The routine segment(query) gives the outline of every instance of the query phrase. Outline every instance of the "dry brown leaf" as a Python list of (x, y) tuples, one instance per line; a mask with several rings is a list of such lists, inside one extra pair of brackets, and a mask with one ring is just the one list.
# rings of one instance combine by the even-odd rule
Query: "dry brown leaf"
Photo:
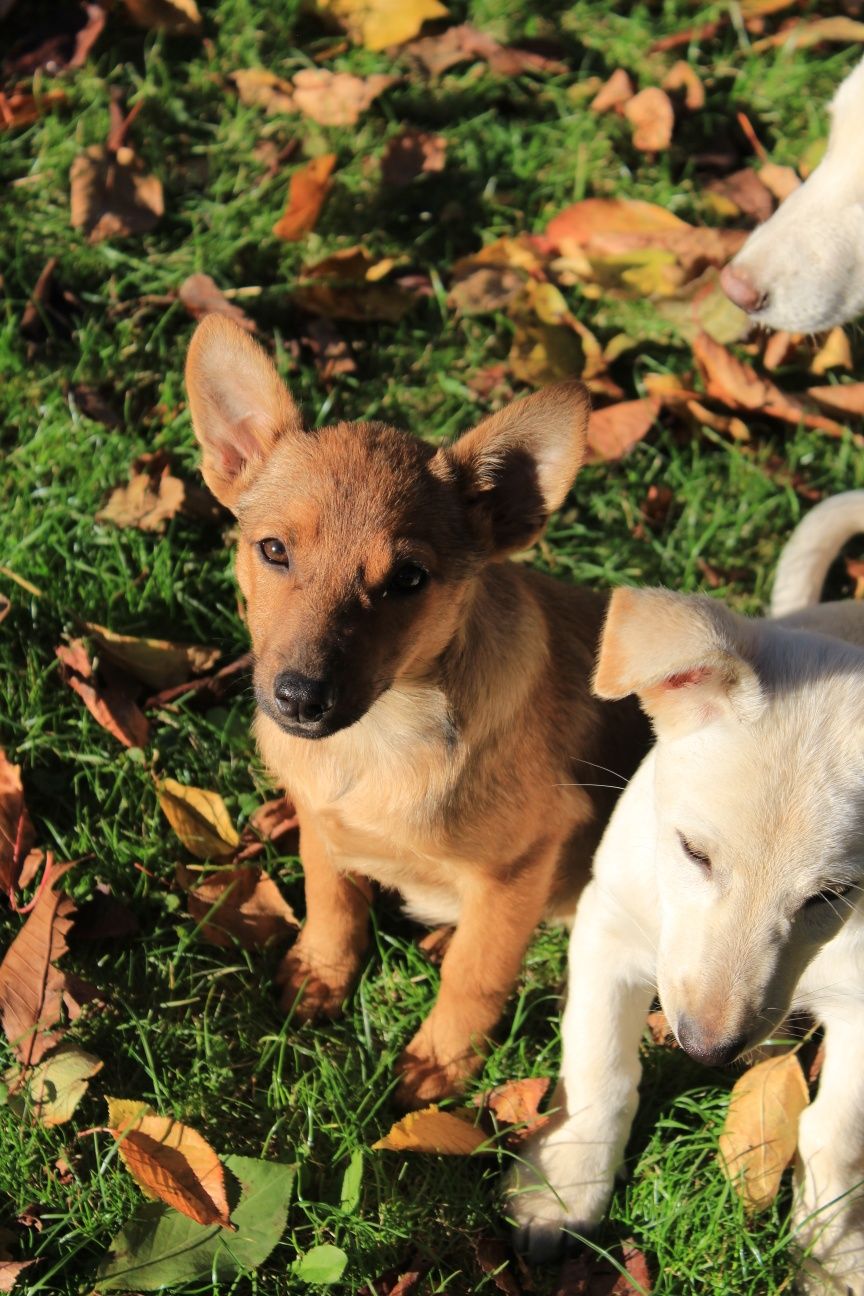
[(159, 804), (178, 837), (192, 854), (203, 860), (226, 860), (231, 858), (241, 841), (222, 798), (217, 792), (184, 785), (171, 778), (161, 780), (158, 789)]
[(550, 1082), (548, 1077), (533, 1077), (508, 1082), (483, 1093), (474, 1098), (474, 1105), (492, 1111), (500, 1124), (520, 1127), (510, 1132), (511, 1139), (520, 1141), (530, 1136), (549, 1122), (549, 1115), (539, 1113), (539, 1105), (546, 1093)]
[(672, 92), (684, 90), (684, 103), (689, 111), (698, 111), (704, 107), (706, 98), (703, 84), (697, 73), (689, 63), (683, 60), (679, 60), (672, 67), (663, 79), (662, 88), (667, 91)]
[(0, 91), (0, 134), (4, 130), (29, 125), (38, 120), (41, 116), (66, 102), (66, 93), (59, 90), (41, 92), (37, 95), (23, 91), (13, 91), (7, 94)]
[(164, 450), (141, 455), (133, 461), (128, 485), (115, 488), (106, 504), (95, 516), (98, 522), (110, 522), (121, 528), (132, 527), (147, 532), (164, 533), (169, 521), (179, 514), (185, 517), (214, 522), (220, 520), (224, 515), (220, 507), (207, 490), (197, 484), (184, 481), (172, 472), (171, 458)]
[(732, 1090), (729, 1108), (719, 1142), (720, 1161), (725, 1173), (734, 1184), (749, 1209), (760, 1210), (770, 1205), (778, 1192), (783, 1172), (793, 1158), (797, 1144), (799, 1117), (809, 1102), (808, 1088), (797, 1056), (792, 1052), (757, 1064), (739, 1078)]
[[(104, 28), (107, 14), (101, 4), (84, 1), (80, 6), (71, 10), (61, 9), (56, 18), (53, 13), (48, 35), (34, 46), (28, 43), (25, 48), (4, 59), (4, 72), (7, 77), (32, 76), (40, 70), (52, 76), (82, 67)], [(0, 1), (0, 21), (4, 16), (4, 0)], [(10, 0), (5, 0), (7, 9)]]
[(391, 259), (377, 260), (364, 248), (358, 245), (332, 254), (315, 263), (302, 267), (300, 282), (291, 295), (295, 304), (308, 311), (329, 318), (355, 321), (384, 320), (395, 322), (403, 318), (416, 302), (416, 295), (398, 283), (381, 281), (393, 270), (394, 263)]
[(155, 226), (164, 212), (164, 197), (161, 181), (156, 177), (144, 173), (143, 165), (128, 147), (123, 147), (115, 154), (102, 145), (94, 145), (76, 157), (70, 170), (71, 225), (82, 229), (92, 244), (113, 237), (124, 237), (147, 232)]
[(343, 26), (353, 40), (371, 50), (382, 50), (392, 45), (399, 45), (413, 39), (426, 21), (449, 16), (446, 7), (438, 0), (317, 0), (318, 9), (331, 15)]
[(200, 925), (199, 934), (205, 940), (220, 947), (229, 948), (238, 944), (247, 949), (257, 949), (271, 941), (285, 939), (296, 932), (298, 923), (291, 907), (284, 899), (275, 882), (255, 865), (244, 865), (212, 872), (203, 877), (183, 866), (178, 867), (178, 882), (188, 893), (188, 911), (191, 918)]
[(766, 162), (761, 165), (759, 172), (759, 177), (764, 185), (779, 202), (783, 201), (802, 184), (801, 180), (792, 167)]
[(474, 1249), (478, 1264), (483, 1273), (489, 1275), (496, 1288), (506, 1296), (522, 1296), (523, 1288), (510, 1266), (513, 1258), (510, 1247), (500, 1238), (481, 1238), (474, 1241)]
[(821, 375), (835, 368), (841, 368), (849, 370), (853, 369), (853, 361), (851, 345), (843, 328), (838, 326), (830, 330), (810, 363), (810, 371), (815, 374)]
[(243, 678), (252, 668), (252, 653), (246, 653), (212, 674), (198, 678), (159, 692), (146, 699), (143, 709), (148, 709), (170, 706), (180, 698), (206, 706), (212, 706), (218, 703), (230, 692), (243, 686)]
[(163, 31), (170, 35), (199, 35), (202, 29), (203, 21), (195, 0), (123, 0), (126, 10), (134, 22), (140, 26), (150, 29)]
[(598, 114), (621, 108), (634, 97), (636, 92), (632, 79), (625, 69), (619, 68), (614, 71), (610, 77), (602, 86), (589, 105), (590, 110)]
[(118, 1144), (119, 1155), (132, 1175), (148, 1196), (157, 1198), (202, 1225), (217, 1225), (233, 1230), (226, 1194), (223, 1168), (216, 1153), (197, 1131), (171, 1118), (155, 1115), (143, 1103), (107, 1097), (109, 1129)]
[(0, 1258), (0, 1293), (12, 1293), (19, 1275), (27, 1268), (36, 1263), (35, 1259), (20, 1261)]
[(448, 28), (441, 34), (414, 42), (407, 47), (406, 53), (419, 62), (431, 76), (439, 76), (452, 67), (465, 62), (485, 61), (494, 74), (508, 77), (517, 76), (529, 71), (559, 73), (567, 71), (566, 65), (534, 52), (502, 45), (489, 34), (478, 29), (468, 22)]
[(296, 112), (293, 87), (290, 82), (263, 68), (236, 69), (229, 77), (235, 83), (241, 102), (248, 106), (262, 107), (269, 115)]
[(252, 334), (256, 331), (256, 325), (240, 308), (229, 301), (219, 288), (211, 276), (203, 273), (196, 273), (186, 278), (180, 286), (178, 293), (179, 299), (193, 318), (197, 320), (202, 318), (205, 314), (216, 313), (231, 319)]
[[(778, 369), (789, 363), (797, 348), (804, 338), (803, 334), (779, 330), (769, 335), (762, 357), (762, 362), (765, 368), (772, 370)], [(721, 341), (725, 339), (716, 339)]]
[(385, 1150), (403, 1152), (426, 1152), (439, 1154), (464, 1156), (474, 1153), (487, 1142), (487, 1137), (483, 1130), (472, 1123), (469, 1117), (439, 1110), (435, 1104), (424, 1109), (410, 1113), (392, 1126), (388, 1134), (372, 1145), (372, 1150)]
[(742, 340), (752, 332), (753, 326), (748, 316), (730, 300), (720, 285), (719, 273), (716, 267), (710, 266), (700, 276), (687, 282), (673, 293), (658, 301), (656, 307), (657, 314), (674, 325), (681, 336), (691, 342), (702, 331), (718, 342), (728, 344)]
[(749, 427), (737, 416), (722, 414), (710, 409), (699, 401), (694, 399), (686, 402), (685, 408), (700, 428), (706, 426), (722, 435), (730, 436), (735, 440), (747, 443), (750, 439)]
[(744, 168), (725, 177), (711, 181), (706, 191), (710, 195), (716, 195), (731, 205), (731, 210), (720, 214), (735, 216), (742, 213), (761, 223), (769, 218), (774, 209), (773, 195), (762, 179), (761, 175), (748, 168)]
[(594, 458), (608, 461), (620, 459), (648, 434), (659, 412), (660, 403), (654, 396), (635, 400), (622, 402), (591, 412), (588, 431), (589, 454)]
[(864, 383), (849, 383), (807, 388), (807, 395), (822, 407), (842, 415), (851, 415), (864, 418)]
[(536, 387), (540, 387), (576, 376), (583, 374), (584, 354), (581, 343), (571, 328), (565, 325), (544, 324), (520, 318), (516, 323), (507, 362), (510, 371), (517, 380)]
[(56, 865), (51, 861), (31, 912), (7, 950), (0, 968), (0, 1016), (4, 1032), (22, 1067), (34, 1066), (59, 1041), (62, 1032), (55, 1029), (60, 1021), (66, 977), (54, 964), (68, 949), (66, 938), (72, 925), (75, 907), (71, 899), (55, 890), (56, 885), (72, 864)]
[(479, 266), (454, 281), (448, 295), (448, 304), (466, 316), (480, 315), (508, 309), (514, 303), (524, 287), (525, 277), (518, 271), (509, 267)]
[(657, 87), (647, 87), (623, 105), (623, 112), (633, 127), (632, 145), (641, 151), (654, 152), (665, 150), (670, 147), (674, 125), (674, 110), (670, 99), (664, 90)]
[(18, 884), (24, 860), (34, 843), (34, 832), (25, 803), (20, 766), (10, 763), (4, 750), (0, 747), (0, 888), (11, 896)]
[(357, 366), (350, 344), (338, 331), (331, 321), (322, 316), (308, 321), (304, 326), (300, 341), (311, 353), (318, 374), (324, 384), (331, 383), (340, 375), (356, 372)]
[(790, 51), (804, 49), (823, 42), (851, 44), (864, 42), (864, 22), (860, 22), (844, 16), (834, 16), (814, 20), (791, 28), (787, 27), (763, 39), (753, 42), (752, 48), (755, 53), (780, 44)]
[(293, 172), (290, 178), (288, 200), (284, 214), (273, 227), (273, 235), (286, 241), (298, 241), (315, 227), (331, 184), (331, 176), (337, 161), (336, 154), (326, 154), (313, 159)]
[(653, 1043), (658, 1046), (673, 1048), (680, 1047), (662, 1008), (651, 1012), (647, 1015), (646, 1024)]
[(126, 747), (144, 747), (149, 736), (149, 723), (134, 698), (138, 688), (129, 679), (108, 666), (95, 671), (85, 644), (81, 639), (72, 639), (69, 644), (56, 647), (55, 653), (62, 666), (64, 680), (81, 699), (90, 713), (102, 727)]
[(299, 821), (295, 808), (285, 797), (281, 796), (265, 802), (250, 815), (249, 823), (261, 840), (277, 842), (297, 829)]
[(221, 655), (221, 649), (199, 645), (176, 644), (172, 642), (120, 634), (96, 623), (81, 621), (80, 626), (97, 644), (100, 656), (155, 689), (168, 688), (186, 681), (190, 676), (203, 674), (212, 668)]
[(729, 20), (728, 14), (723, 14), (719, 19), (694, 27), (687, 28), (654, 41), (648, 48), (648, 53), (665, 52), (692, 44), (706, 42), (714, 38)]
[(393, 187), (404, 187), (422, 174), (438, 173), (444, 170), (446, 159), (447, 140), (442, 136), (415, 129), (405, 129), (388, 142), (381, 163), (381, 176), (384, 183)]
[(334, 72), (324, 69), (302, 69), (293, 78), (295, 106), (306, 116), (324, 126), (346, 126), (356, 124), (362, 114), (380, 94), (398, 81), (397, 77), (382, 74), (360, 77), (344, 72)]

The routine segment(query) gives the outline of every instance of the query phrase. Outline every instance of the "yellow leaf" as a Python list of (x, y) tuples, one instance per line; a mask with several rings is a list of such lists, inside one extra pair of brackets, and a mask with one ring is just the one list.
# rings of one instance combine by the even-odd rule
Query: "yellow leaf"
[(202, 1225), (218, 1224), (224, 1228), (233, 1230), (225, 1189), (224, 1173), (217, 1154), (196, 1131), (174, 1119), (156, 1115), (142, 1102), (107, 1097), (109, 1129), (117, 1142), (119, 1155), (136, 1181), (147, 1195), (159, 1199)]
[(757, 1064), (739, 1079), (732, 1090), (729, 1109), (719, 1143), (721, 1165), (750, 1210), (761, 1210), (773, 1202), (779, 1188), (783, 1172), (794, 1155), (797, 1144), (799, 1116), (809, 1103), (808, 1089), (797, 1055), (790, 1053)]
[(842, 327), (838, 326), (830, 331), (810, 364), (810, 372), (821, 375), (835, 368), (852, 369), (853, 363), (851, 347), (848, 339)]
[(221, 860), (230, 858), (239, 844), (240, 839), (221, 796), (216, 792), (183, 785), (171, 778), (166, 778), (158, 786), (158, 796), (160, 805), (176, 834), (191, 853), (203, 860)]
[(355, 42), (371, 50), (382, 50), (389, 46), (402, 44), (418, 34), (424, 22), (431, 19), (448, 17), (448, 9), (438, 0), (318, 0), (318, 8), (333, 15)]
[(164, 31), (170, 35), (195, 35), (200, 33), (202, 26), (202, 17), (194, 0), (124, 0), (125, 7), (133, 21), (142, 27)]
[(442, 1112), (435, 1104), (419, 1111), (413, 1112), (394, 1124), (388, 1134), (372, 1145), (372, 1150), (409, 1151), (463, 1156), (472, 1154), (487, 1142), (487, 1135), (467, 1118), (448, 1112)]
[(67, 1122), (87, 1090), (89, 1080), (102, 1069), (104, 1062), (73, 1044), (67, 1044), (62, 1046), (34, 1069), (25, 1079), (20, 1071), (7, 1072), (4, 1079), (14, 1091), (9, 1104), (20, 1117), (27, 1109), (45, 1126), (54, 1126)]
[(512, 373), (519, 381), (538, 387), (583, 374), (584, 352), (579, 340), (570, 328), (562, 326), (517, 322), (507, 363)]
[(100, 655), (128, 672), (138, 679), (156, 689), (161, 689), (185, 682), (192, 675), (203, 674), (213, 667), (221, 654), (221, 649), (204, 646), (177, 644), (166, 641), (121, 634), (97, 623), (82, 622), (81, 626), (98, 644)]

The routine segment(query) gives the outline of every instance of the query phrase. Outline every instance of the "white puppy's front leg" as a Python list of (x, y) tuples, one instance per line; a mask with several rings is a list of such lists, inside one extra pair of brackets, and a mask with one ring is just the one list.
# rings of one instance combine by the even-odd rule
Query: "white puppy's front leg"
[(814, 1296), (864, 1296), (864, 1007), (849, 996), (821, 1014), (826, 1028), (825, 1053), (817, 1097), (801, 1116), (796, 1167), (796, 1200), (794, 1218), (797, 1245), (806, 1253), (798, 1289)]
[(570, 942), (567, 1002), (562, 1023), (563, 1047), (562, 1075), (550, 1105), (557, 1110), (549, 1124), (527, 1144), (507, 1183), (507, 1212), (518, 1228), (517, 1245), (536, 1263), (553, 1258), (569, 1238), (562, 1230), (582, 1233), (600, 1221), (607, 1206), (637, 1106), (640, 1074), (639, 1045), (652, 995), (647, 978), (651, 970), (644, 943), (627, 918), (592, 882), (581, 897)]

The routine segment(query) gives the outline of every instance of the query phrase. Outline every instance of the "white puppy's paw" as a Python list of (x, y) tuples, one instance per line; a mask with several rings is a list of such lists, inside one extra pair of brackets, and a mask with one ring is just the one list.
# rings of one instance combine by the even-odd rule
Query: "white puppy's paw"
[(614, 1167), (611, 1146), (598, 1139), (595, 1127), (589, 1136), (574, 1123), (565, 1121), (528, 1142), (520, 1152), (520, 1159), (508, 1176), (505, 1186), (507, 1199), (505, 1210), (515, 1227), (515, 1246), (531, 1263), (540, 1264), (554, 1260), (578, 1243), (578, 1237), (590, 1232), (603, 1218), (614, 1184)]
[(806, 1296), (864, 1296), (864, 1230), (851, 1221), (845, 1209), (838, 1212), (836, 1202), (828, 1206), (814, 1203), (803, 1196), (797, 1204), (794, 1217), (796, 1245), (802, 1255), (801, 1267), (796, 1282), (796, 1290)]

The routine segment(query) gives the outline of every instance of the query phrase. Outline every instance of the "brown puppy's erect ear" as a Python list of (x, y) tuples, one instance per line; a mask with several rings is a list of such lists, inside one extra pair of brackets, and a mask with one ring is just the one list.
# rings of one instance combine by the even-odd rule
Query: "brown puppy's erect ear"
[(241, 488), (283, 435), (302, 433), (302, 420), (298, 410), (268, 355), (237, 323), (214, 314), (204, 318), (193, 335), (187, 357), (185, 374), (194, 432), (203, 449), (202, 474), (213, 494), (230, 509)]
[(590, 401), (586, 386), (574, 381), (550, 386), (492, 415), (439, 454), (458, 469), (493, 550), (499, 554), (515, 551), (531, 543), (542, 530), (550, 514), (562, 504), (585, 458)]
[(613, 701), (635, 693), (659, 735), (674, 737), (692, 732), (727, 714), (746, 722), (756, 719), (766, 700), (752, 661), (758, 628), (717, 602), (706, 597), (677, 594), (660, 589), (639, 590), (622, 587), (613, 593), (601, 641), (593, 690), (598, 697)]

